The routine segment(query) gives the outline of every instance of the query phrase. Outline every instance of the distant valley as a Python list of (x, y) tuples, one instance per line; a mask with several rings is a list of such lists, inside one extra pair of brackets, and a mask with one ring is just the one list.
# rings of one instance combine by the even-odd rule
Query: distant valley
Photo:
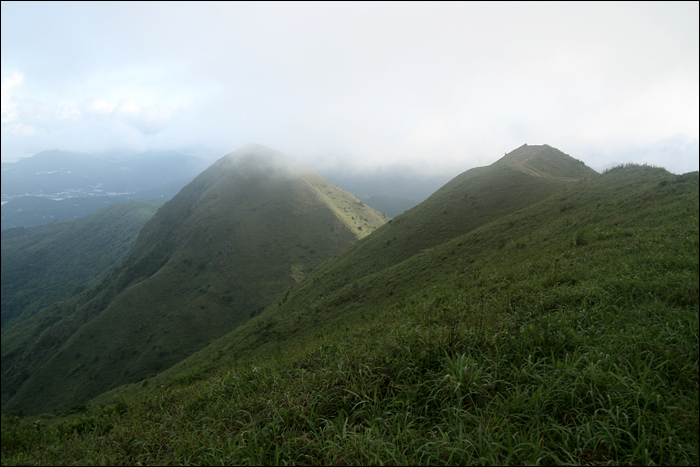
[(7, 201), (23, 196), (36, 196), (51, 199), (71, 198), (91, 196), (116, 196), (122, 194), (134, 194), (146, 189), (152, 189), (162, 185), (181, 180), (191, 179), (206, 168), (207, 164), (204, 160), (170, 151), (153, 151), (132, 155), (118, 154), (98, 155), (60, 151), (45, 151), (31, 157), (22, 159), (15, 163), (2, 163), (2, 201)]
[(174, 152), (150, 152), (128, 156), (118, 153), (99, 156), (59, 151), (45, 151), (32, 157), (13, 163), (2, 163), (2, 218), (0, 224), (2, 230), (15, 227), (27, 227), (39, 225), (59, 219), (77, 219), (110, 205), (133, 200), (143, 200), (168, 201), (207, 166), (206, 161)]

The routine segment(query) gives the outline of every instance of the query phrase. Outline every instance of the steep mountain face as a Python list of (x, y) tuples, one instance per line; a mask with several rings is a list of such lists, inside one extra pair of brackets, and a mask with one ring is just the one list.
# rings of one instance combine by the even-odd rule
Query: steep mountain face
[(248, 145), (220, 159), (164, 205), (142, 229), (137, 241), (126, 260), (96, 286), (73, 299), (51, 306), (2, 336), (3, 409), (39, 412), (61, 409), (86, 400), (117, 385), (137, 381), (161, 371), (254, 316), (325, 260), (333, 257), (386, 222), (386, 217), (281, 153), (258, 145)]
[(2, 325), (3, 333), (14, 324), (33, 315), (45, 306), (79, 293), (93, 284), (124, 259), (135, 242), (140, 230), (163, 203), (156, 201), (131, 201), (107, 207), (81, 219), (58, 221), (29, 229), (19, 228), (2, 231)]
[[(84, 446), (63, 463), (94, 456), (94, 446), (123, 443), (126, 433), (142, 433), (143, 445), (113, 452), (110, 463), (127, 463), (136, 458), (163, 463), (183, 462), (206, 463), (216, 451), (221, 459), (248, 459), (267, 465), (278, 461), (358, 464), (379, 462), (422, 463), (428, 458), (466, 466), (479, 458), (527, 465), (545, 457), (591, 463), (591, 446), (614, 443), (620, 449), (607, 449), (592, 462), (651, 463), (677, 456), (697, 465), (698, 385), (698, 172), (677, 176), (657, 167), (627, 165), (566, 188), (542, 200), (415, 255), (401, 263), (353, 281), (336, 291), (328, 288), (340, 258), (363, 255), (363, 245), (387, 226), (315, 270), (280, 306), (275, 305), (170, 370), (143, 384), (119, 389), (129, 416), (108, 418), (98, 404), (113, 404), (115, 392), (89, 404), (95, 408), (84, 423), (97, 419), (93, 434), (74, 438)], [(32, 454), (38, 458), (48, 447), (37, 442)], [(36, 432), (34, 419), (26, 421), (26, 434)], [(14, 463), (30, 457), (17, 448)], [(645, 436), (630, 436), (630, 425)], [(222, 447), (221, 438), (238, 440)], [(206, 436), (193, 437), (192, 428)]]

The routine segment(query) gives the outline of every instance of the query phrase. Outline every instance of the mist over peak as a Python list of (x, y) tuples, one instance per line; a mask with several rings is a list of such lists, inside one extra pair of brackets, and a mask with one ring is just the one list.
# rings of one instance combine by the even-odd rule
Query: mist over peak
[(313, 171), (282, 152), (254, 143), (249, 143), (234, 151), (228, 154), (217, 161), (214, 165), (223, 170), (233, 170), (246, 177), (260, 177), (278, 179), (284, 180), (299, 177), (313, 173)]

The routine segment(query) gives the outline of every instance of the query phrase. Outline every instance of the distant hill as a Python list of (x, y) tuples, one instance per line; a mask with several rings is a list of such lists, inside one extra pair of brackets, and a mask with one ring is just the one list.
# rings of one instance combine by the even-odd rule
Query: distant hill
[[(339, 268), (339, 274), (345, 277), (372, 272), (394, 265), (425, 249), (439, 244), (524, 208), (566, 188), (578, 180), (597, 176), (597, 173), (580, 162), (549, 146), (530, 146), (524, 145), (490, 166), (471, 169), (457, 176), (438, 190), (425, 201), (392, 221), (385, 227), (362, 243), (364, 252), (343, 268)], [(528, 167), (553, 158), (557, 160), (556, 169), (572, 177), (566, 178), (547, 174), (535, 176)], [(524, 167), (517, 157), (524, 152), (532, 153)]]
[[(132, 201), (109, 206), (79, 220), (56, 221), (33, 228), (17, 228), (2, 231), (2, 329), (3, 333), (11, 326), (37, 313), (41, 308), (79, 293), (93, 284), (124, 259), (135, 242), (141, 228), (163, 203), (156, 201)], [(40, 200), (49, 203), (55, 203), (49, 200)]]
[(493, 167), (507, 167), (516, 168), (534, 176), (570, 181), (580, 181), (598, 175), (596, 171), (586, 166), (582, 161), (575, 159), (548, 145), (534, 146), (525, 144), (505, 156), (493, 164)]
[(339, 253), (386, 222), (387, 218), (284, 154), (256, 145), (249, 145), (220, 159), (167, 202), (141, 230), (137, 242), (125, 260), (97, 285), (77, 297), (52, 306), (9, 330), (2, 338), (3, 372), (3, 406), (35, 410), (52, 410), (83, 401), (117, 385), (140, 380), (165, 369), (260, 312), (283, 294), (289, 286), (304, 279), (315, 267)]

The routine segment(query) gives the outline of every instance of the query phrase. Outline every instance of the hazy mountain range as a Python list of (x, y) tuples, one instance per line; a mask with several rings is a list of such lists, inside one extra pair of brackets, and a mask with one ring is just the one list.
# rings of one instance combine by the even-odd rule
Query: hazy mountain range
[(150, 152), (133, 155), (113, 153), (96, 156), (87, 154), (58, 151), (45, 151), (14, 163), (2, 163), (2, 219), (0, 225), (1, 230), (16, 227), (28, 227), (42, 224), (59, 219), (78, 219), (109, 205), (132, 200), (147, 200), (168, 201), (208, 165), (201, 159), (170, 151)]
[(207, 163), (201, 159), (184, 155), (171, 151), (154, 151), (118, 158), (113, 154), (102, 157), (81, 153), (52, 150), (39, 153), (32, 157), (22, 159), (15, 163), (3, 163), (2, 172), (2, 200), (7, 201), (16, 197), (31, 195), (53, 199), (73, 197), (114, 195), (137, 192), (180, 180), (191, 179), (207, 167)]

